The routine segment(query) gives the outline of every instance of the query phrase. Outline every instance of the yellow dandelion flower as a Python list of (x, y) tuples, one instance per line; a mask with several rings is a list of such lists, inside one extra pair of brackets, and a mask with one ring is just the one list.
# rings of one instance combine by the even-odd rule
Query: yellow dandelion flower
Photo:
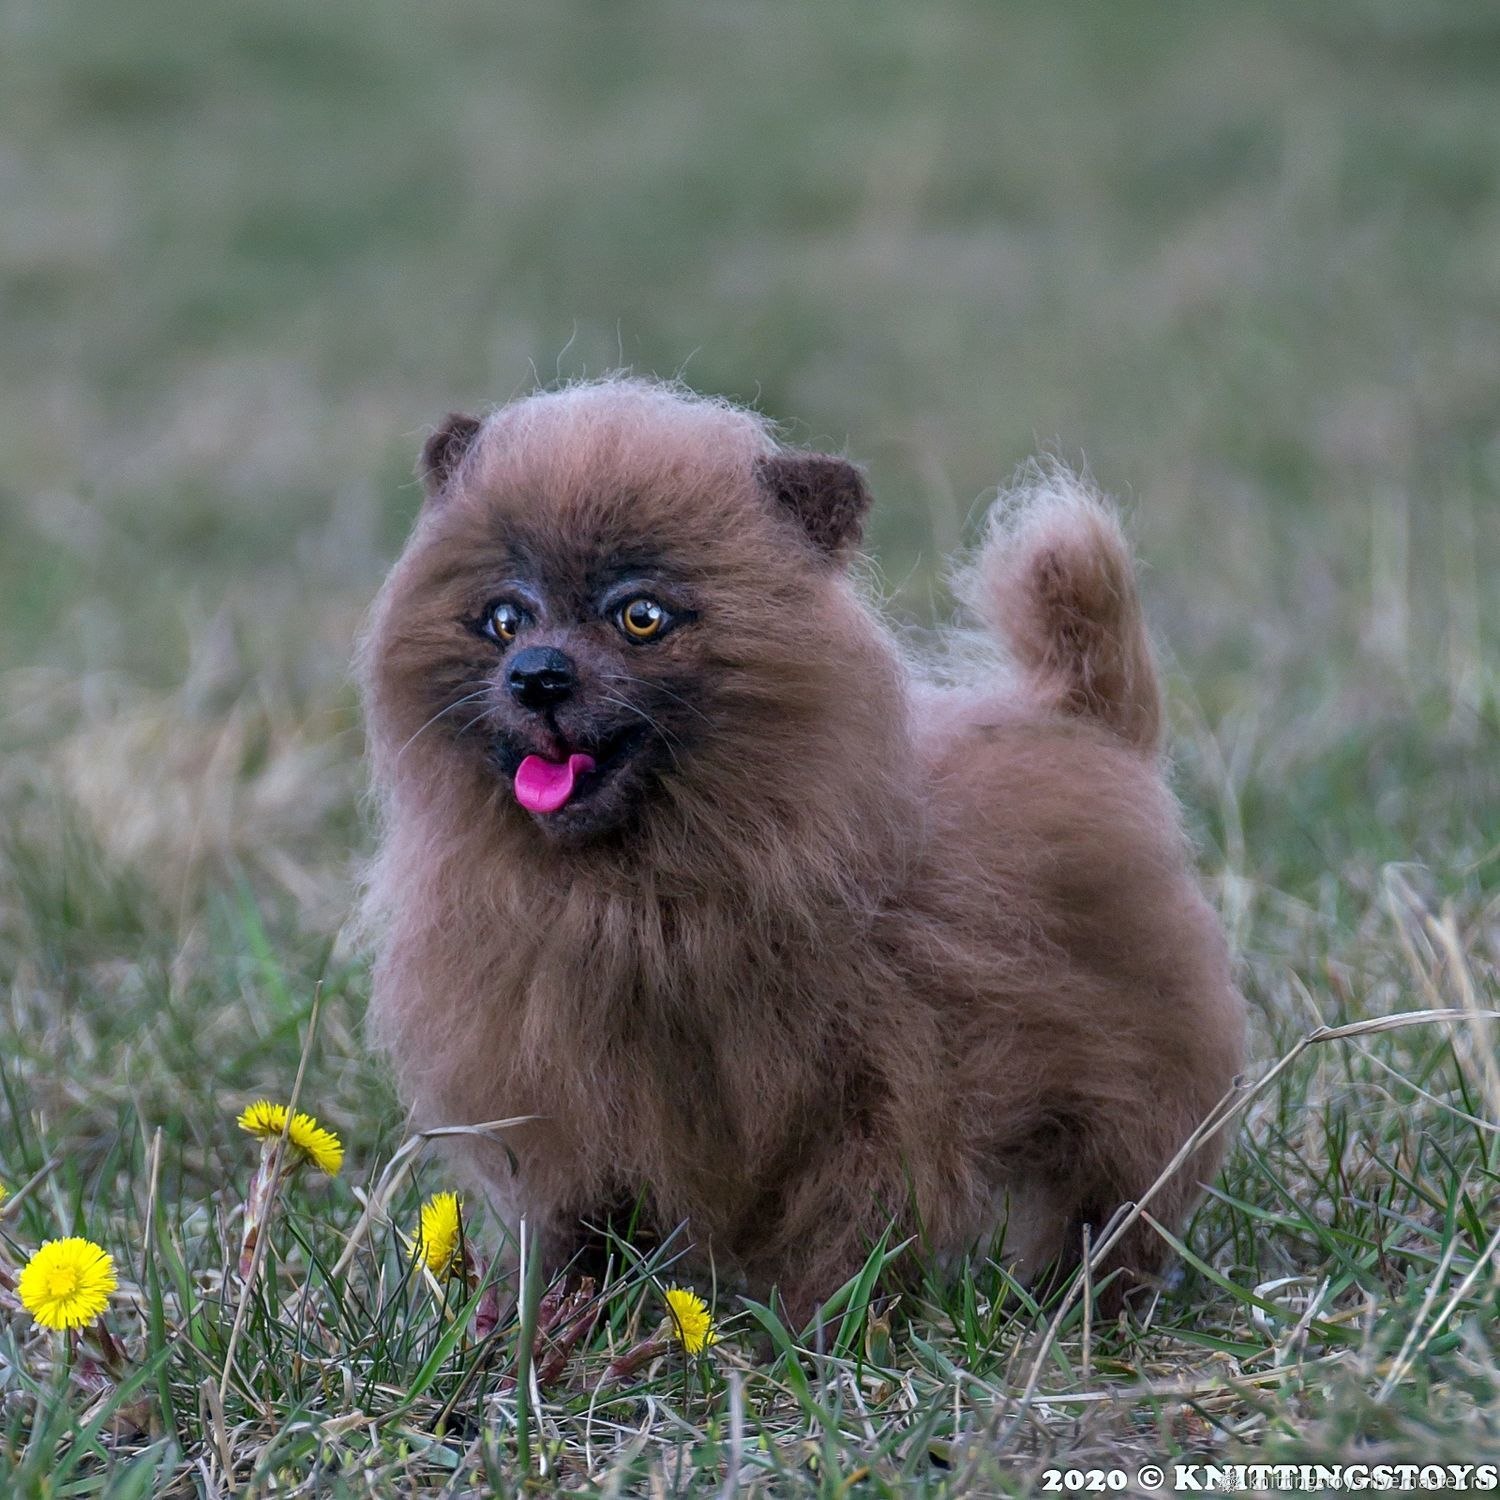
[(688, 1289), (672, 1287), (665, 1294), (672, 1334), (688, 1355), (697, 1355), (718, 1341), (709, 1309), (703, 1299)]
[(56, 1330), (83, 1327), (93, 1323), (106, 1308), (109, 1296), (118, 1286), (111, 1256), (95, 1243), (81, 1237), (72, 1237), (43, 1243), (21, 1272), (16, 1288), (23, 1305), (39, 1324)]
[(451, 1191), (436, 1194), (421, 1205), (420, 1223), (411, 1251), (412, 1259), (420, 1257), (434, 1275), (440, 1277), (450, 1270), (460, 1248), (461, 1232), (460, 1199)]
[[(336, 1176), (341, 1168), (343, 1157), (343, 1145), (335, 1133), (320, 1126), (311, 1114), (299, 1112), (293, 1116), (288, 1138), (289, 1143), (302, 1157), (329, 1176)], [(287, 1107), (262, 1099), (248, 1106), (237, 1119), (239, 1128), (261, 1139), (277, 1139), (286, 1128)]]

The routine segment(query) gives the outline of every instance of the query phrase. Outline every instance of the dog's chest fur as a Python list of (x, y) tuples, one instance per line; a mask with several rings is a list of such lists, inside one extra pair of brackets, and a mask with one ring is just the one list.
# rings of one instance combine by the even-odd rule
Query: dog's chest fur
[[(446, 914), (440, 928), (413, 924), (410, 940), (387, 948), (387, 962), (405, 971), (381, 976), (377, 996), (418, 985), (424, 1003), (375, 1014), (377, 1029), (401, 1028), (393, 1057), (422, 1060), (406, 1080), (423, 1126), (534, 1116), (506, 1136), (530, 1179), (584, 1199), (652, 1193), (666, 1214), (696, 1210), (730, 1218), (781, 1160), (812, 1136), (879, 1106), (881, 1083), (861, 1031), (876, 1003), (878, 958), (863, 922), (831, 895), (810, 908), (805, 900), (786, 907), (766, 892), (693, 893), (629, 888), (582, 875), (547, 888), (512, 877), (488, 887), (471, 879), (413, 903), (414, 911), (440, 901)], [(454, 956), (461, 951), (468, 979), (452, 984)], [(422, 950), (441, 943), (440, 961), (424, 965)], [(427, 988), (431, 972), (449, 976), (441, 993)]]

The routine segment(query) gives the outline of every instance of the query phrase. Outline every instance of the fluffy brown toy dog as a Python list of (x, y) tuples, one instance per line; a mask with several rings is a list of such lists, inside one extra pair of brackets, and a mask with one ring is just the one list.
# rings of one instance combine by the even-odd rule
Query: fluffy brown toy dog
[[(969, 602), (1008, 655), (959, 688), (925, 684), (847, 573), (869, 498), (860, 473), (843, 459), (783, 449), (758, 415), (662, 385), (620, 378), (527, 397), (481, 420), (453, 416), (425, 446), (423, 513), (374, 610), (363, 652), (364, 690), (384, 827), (367, 904), (377, 934), (373, 1026), (421, 1127), (532, 1117), (495, 1143), (468, 1136), (459, 1148), (506, 1223), (529, 1222), (554, 1267), (623, 1207), (658, 1236), (684, 1224), (698, 1259), (762, 1295), (774, 1284), (798, 1317), (852, 1276), (891, 1221), (936, 1258), (1002, 1245), (1024, 1273), (1077, 1254), (1081, 1233), (1147, 1190), (1227, 1088), (1241, 1063), (1243, 1020), (1215, 916), (1201, 895), (1158, 759), (1162, 711), (1127, 550), (1111, 513), (1066, 475), (1040, 478), (1026, 504), (1002, 509), (968, 578)], [(1180, 1224), (1220, 1156), (1204, 1146), (1152, 1201), (1157, 1218)], [(1143, 1225), (1120, 1243), (1117, 1288), (1159, 1266), (1164, 1245)]]

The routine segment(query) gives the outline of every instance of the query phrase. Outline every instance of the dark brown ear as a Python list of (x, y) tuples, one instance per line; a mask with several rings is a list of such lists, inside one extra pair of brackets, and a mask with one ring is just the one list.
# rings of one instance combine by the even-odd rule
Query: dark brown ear
[(436, 500), (442, 495), (453, 473), (472, 445), (482, 426), (479, 419), (459, 412), (448, 415), (424, 444), (420, 459), (420, 473), (428, 501)]
[(757, 475), (764, 490), (796, 521), (813, 544), (831, 558), (840, 558), (853, 550), (861, 540), (863, 518), (872, 500), (862, 472), (855, 465), (839, 457), (809, 452), (785, 452), (761, 459)]

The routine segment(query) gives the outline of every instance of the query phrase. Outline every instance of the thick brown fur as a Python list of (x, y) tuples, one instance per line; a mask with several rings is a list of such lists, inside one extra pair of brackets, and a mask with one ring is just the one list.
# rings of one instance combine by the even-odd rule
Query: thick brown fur
[[(1108, 508), (1062, 473), (1039, 477), (1027, 502), (1005, 508), (967, 577), (967, 598), (1009, 653), (960, 688), (928, 685), (846, 572), (867, 496), (852, 465), (783, 450), (757, 415), (654, 383), (619, 378), (522, 399), (471, 428), (453, 420), (427, 447), (428, 503), (372, 614), (361, 665), (383, 835), (366, 902), (376, 948), (372, 1028), (421, 1127), (531, 1116), (497, 1144), (465, 1136), (459, 1149), (507, 1223), (527, 1219), (558, 1264), (619, 1204), (639, 1203), (647, 1232), (684, 1231), (698, 1261), (806, 1310), (854, 1272), (890, 1220), (928, 1255), (952, 1259), (1004, 1233), (1006, 1254), (1028, 1272), (1076, 1253), (1081, 1234), (1151, 1186), (1242, 1065), (1243, 1009), (1158, 761), (1161, 702), (1126, 545)], [(494, 747), (517, 729), (500, 685), (502, 650), (472, 627), (497, 588), (520, 569), (551, 593), (529, 638), (576, 654), (589, 692), (651, 722), (650, 746), (601, 813), (554, 825), (521, 809)], [(625, 645), (581, 603), (620, 560), (677, 588), (688, 623), (650, 648)], [(1152, 1202), (1155, 1217), (1179, 1226), (1221, 1157), (1217, 1142), (1203, 1147)], [(1140, 1227), (1120, 1247), (1124, 1281), (1150, 1276), (1164, 1259), (1160, 1238)]]

